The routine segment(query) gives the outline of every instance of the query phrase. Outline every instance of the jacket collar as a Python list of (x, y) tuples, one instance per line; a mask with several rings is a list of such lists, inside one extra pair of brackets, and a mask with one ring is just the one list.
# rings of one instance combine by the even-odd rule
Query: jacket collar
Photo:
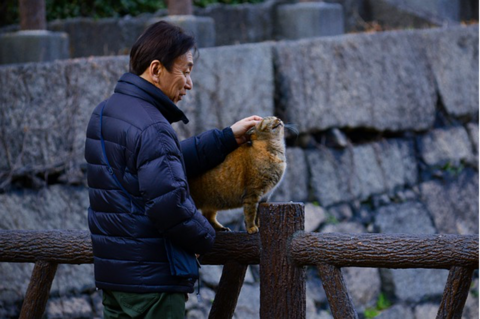
[(170, 123), (179, 122), (181, 119), (186, 125), (189, 121), (185, 114), (159, 89), (146, 80), (132, 73), (124, 73), (119, 80), (115, 88), (114, 92), (124, 94), (144, 100), (155, 106), (165, 117)]

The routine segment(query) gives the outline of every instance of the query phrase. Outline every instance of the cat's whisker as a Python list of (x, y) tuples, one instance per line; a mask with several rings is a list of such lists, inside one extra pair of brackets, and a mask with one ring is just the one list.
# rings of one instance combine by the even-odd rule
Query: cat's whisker
[(292, 133), (296, 135), (297, 136), (299, 135), (299, 131), (296, 124), (288, 123), (286, 124), (285, 124), (284, 128), (288, 130)]

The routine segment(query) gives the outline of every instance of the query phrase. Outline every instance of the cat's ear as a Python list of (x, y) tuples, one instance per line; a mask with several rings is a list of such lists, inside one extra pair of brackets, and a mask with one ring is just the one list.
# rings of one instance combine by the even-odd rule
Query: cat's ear
[(268, 121), (263, 120), (260, 124), (259, 130), (261, 131), (265, 131), (267, 129), (268, 125)]

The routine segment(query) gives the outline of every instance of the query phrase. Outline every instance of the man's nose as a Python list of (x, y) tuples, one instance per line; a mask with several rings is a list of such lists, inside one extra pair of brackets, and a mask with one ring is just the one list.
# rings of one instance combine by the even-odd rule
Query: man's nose
[(188, 91), (189, 90), (193, 89), (193, 82), (190, 76), (188, 76), (187, 79), (185, 87)]

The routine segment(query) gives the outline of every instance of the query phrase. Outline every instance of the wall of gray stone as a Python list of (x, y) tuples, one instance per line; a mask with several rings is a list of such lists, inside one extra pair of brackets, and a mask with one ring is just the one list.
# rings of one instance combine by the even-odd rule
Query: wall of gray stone
[(406, 11), (415, 12), (418, 16), (433, 20), (443, 20), (455, 22), (461, 21), (462, 19), (467, 20), (474, 18), (475, 14), (478, 19), (478, 1), (466, 0), (429, 0), (425, 1), (411, 0), (380, 0), (380, 1), (393, 7), (397, 7)]
[[(286, 5), (280, 1), (268, 0), (258, 4), (247, 4), (233, 5), (215, 4), (202, 8), (195, 7), (194, 16), (187, 18), (201, 20), (197, 27), (193, 21), (188, 25), (180, 23), (183, 28), (196, 35), (198, 47), (206, 47), (260, 42), (283, 39), (293, 39), (342, 34), (344, 30), (344, 14), (342, 5), (335, 3), (309, 3)], [(145, 13), (135, 17), (128, 16), (120, 18), (95, 19), (91, 18), (75, 18), (48, 22), (48, 30), (66, 33), (69, 37), (69, 53), (72, 58), (96, 56), (122, 55), (127, 54), (138, 36), (151, 24), (161, 19), (169, 19), (167, 10), (163, 9), (153, 13)], [(0, 29), (0, 33), (17, 31), (20, 26), (10, 26)], [(202, 20), (208, 18), (210, 25)], [(199, 25), (201, 30), (196, 31)], [(178, 18), (184, 19), (185, 15)]]
[[(306, 231), (360, 233), (435, 233), (478, 234), (478, 66), (478, 26), (338, 36), (314, 39), (228, 46), (201, 49), (193, 74), (194, 89), (179, 106), (184, 109), (191, 121), (188, 125), (175, 124), (178, 134), (183, 138), (213, 127), (221, 128), (253, 113), (262, 116), (274, 114), (297, 127), (299, 135), (287, 134), (287, 173), (271, 201), (301, 201), (306, 203)], [(83, 153), (87, 121), (94, 107), (110, 95), (118, 78), (127, 70), (128, 56), (117, 56), (0, 67), (0, 189), (0, 229), (87, 229), (86, 215), (88, 204)], [(346, 268), (342, 272), (359, 314), (374, 306), (382, 293), (394, 304), (377, 318), (434, 319), (448, 274), (447, 270)], [(60, 265), (47, 309), (47, 318), (101, 318), (101, 293), (95, 290), (92, 265)], [(33, 266), (29, 264), (0, 263), (0, 318), (17, 317)], [(202, 268), (202, 301), (198, 302), (193, 294), (187, 304), (188, 318), (205, 318), (221, 274), (221, 266), (206, 266)], [(250, 266), (234, 318), (259, 318), (259, 266)], [(316, 270), (309, 267), (307, 289), (307, 318), (330, 318), (326, 297)], [(464, 319), (478, 318), (478, 271), (475, 276), (464, 313)], [(243, 217), (240, 209), (220, 213), (220, 221), (235, 230), (243, 230)]]

